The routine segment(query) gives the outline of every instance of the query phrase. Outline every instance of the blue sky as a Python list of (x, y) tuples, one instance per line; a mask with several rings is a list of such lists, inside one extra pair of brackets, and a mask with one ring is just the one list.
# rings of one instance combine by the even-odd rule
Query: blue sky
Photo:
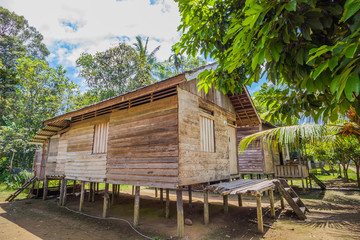
[[(95, 53), (98, 51), (103, 51), (117, 44), (119, 41), (131, 44), (135, 42), (135, 37), (139, 35), (144, 37), (149, 37), (149, 48), (153, 49), (159, 45), (161, 46), (157, 54), (157, 58), (161, 61), (167, 59), (171, 53), (171, 46), (180, 40), (180, 33), (176, 31), (180, 21), (180, 16), (177, 5), (173, 0), (75, 0), (59, 0), (55, 1), (43, 0), (0, 0), (2, 6), (26, 18), (31, 26), (34, 26), (44, 37), (44, 42), (47, 46), (50, 52), (48, 60), (52, 66), (62, 65), (67, 71), (67, 76), (84, 89), (85, 85), (82, 78), (79, 77), (75, 62), (82, 52)], [(257, 84), (248, 89), (251, 93), (258, 89), (260, 85)]]

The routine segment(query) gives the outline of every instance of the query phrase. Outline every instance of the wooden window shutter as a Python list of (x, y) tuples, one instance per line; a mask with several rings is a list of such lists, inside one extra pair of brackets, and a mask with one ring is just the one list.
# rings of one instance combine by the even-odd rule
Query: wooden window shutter
[(109, 124), (108, 122), (106, 123), (100, 123), (95, 125), (94, 130), (94, 136), (93, 149), (93, 153), (106, 153), (107, 151), (108, 132), (108, 128)]
[(212, 115), (202, 113), (200, 116), (200, 131), (201, 151), (206, 152), (215, 152), (215, 143), (214, 124), (214, 120)]

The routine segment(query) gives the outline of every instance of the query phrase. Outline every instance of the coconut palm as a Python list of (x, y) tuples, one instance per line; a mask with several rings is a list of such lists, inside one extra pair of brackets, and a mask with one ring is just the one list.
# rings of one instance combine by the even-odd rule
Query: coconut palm
[(137, 53), (139, 54), (140, 58), (144, 59), (148, 65), (153, 66), (156, 62), (157, 61), (155, 56), (156, 52), (160, 49), (160, 45), (158, 46), (153, 50), (149, 53), (148, 50), (148, 45), (149, 37), (146, 38), (145, 43), (143, 43), (142, 37), (138, 36), (136, 38), (136, 43), (133, 44)]

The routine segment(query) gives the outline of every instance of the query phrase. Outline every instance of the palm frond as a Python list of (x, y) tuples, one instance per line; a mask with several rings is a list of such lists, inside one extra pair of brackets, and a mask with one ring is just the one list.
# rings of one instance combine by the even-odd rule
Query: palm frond
[(255, 143), (255, 141), (261, 139), (262, 144), (266, 144), (269, 146), (279, 146), (281, 147), (289, 145), (298, 145), (301, 139), (305, 140), (309, 143), (315, 143), (319, 138), (324, 136), (327, 133), (325, 125), (317, 124), (303, 124), (301, 125), (287, 126), (275, 128), (263, 131), (244, 137), (239, 144), (238, 148), (239, 152), (244, 152), (248, 147), (250, 143)]

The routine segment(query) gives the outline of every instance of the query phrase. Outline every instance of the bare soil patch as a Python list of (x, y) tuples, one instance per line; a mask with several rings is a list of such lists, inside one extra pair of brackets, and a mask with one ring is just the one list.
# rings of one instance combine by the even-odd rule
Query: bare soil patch
[[(288, 206), (282, 211), (277, 209), (277, 219), (273, 220), (269, 216), (267, 196), (263, 200), (264, 223), (272, 224), (272, 229), (266, 228), (264, 235), (257, 234), (257, 225), (248, 221), (256, 218), (255, 200), (251, 197), (245, 198), (244, 207), (237, 207), (237, 198), (230, 197), (230, 203), (229, 215), (224, 215), (222, 207), (222, 197), (217, 195), (210, 195), (210, 226), (203, 226), (203, 215), (202, 192), (193, 192), (193, 207), (190, 209), (186, 201), (187, 199), (186, 192), (184, 192), (185, 203), (184, 207), (185, 217), (192, 220), (193, 226), (185, 226), (185, 239), (320, 239), (359, 239), (360, 233), (360, 192), (349, 192), (329, 191), (323, 193), (319, 191), (312, 191), (302, 196), (311, 211), (308, 215), (309, 221), (305, 222), (297, 219)], [(100, 220), (77, 214), (57, 206), (56, 199), (44, 201), (37, 199), (21, 200), (10, 203), (0, 202), (0, 239), (84, 239), (88, 240), (103, 239), (144, 239), (133, 231), (125, 222), (113, 220)], [(176, 210), (175, 193), (171, 192), (170, 219), (165, 219), (165, 204), (154, 198), (154, 189), (141, 189), (139, 231), (156, 239), (173, 239), (176, 234)], [(109, 216), (133, 221), (133, 197), (129, 190), (122, 193), (121, 197), (116, 199), (115, 203), (109, 210)], [(101, 195), (97, 195), (95, 203), (85, 202), (84, 207), (84, 212), (91, 215), (101, 216), (103, 203)], [(67, 206), (71, 209), (78, 210), (79, 197), (69, 196)]]

